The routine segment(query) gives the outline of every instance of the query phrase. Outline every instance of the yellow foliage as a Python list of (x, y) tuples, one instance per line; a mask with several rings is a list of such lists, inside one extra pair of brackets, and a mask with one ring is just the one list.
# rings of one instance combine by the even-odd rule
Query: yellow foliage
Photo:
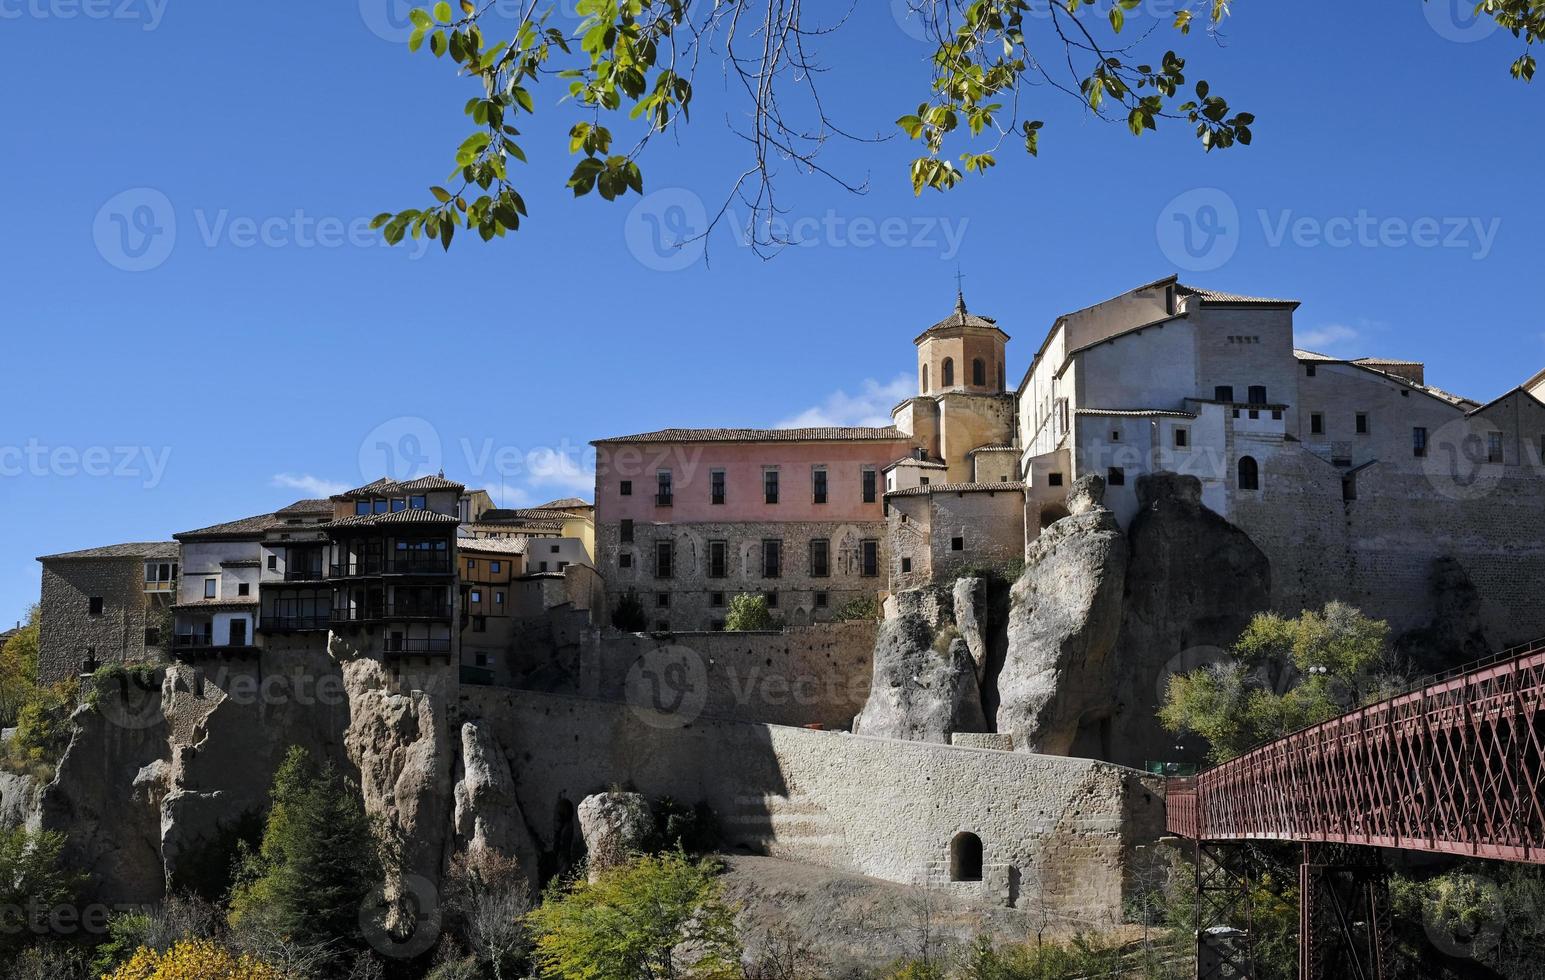
[(142, 946), (129, 961), (110, 974), (104, 976), (102, 980), (286, 980), (280, 971), (247, 955), (235, 957), (223, 947), (209, 940), (184, 940), (163, 954)]

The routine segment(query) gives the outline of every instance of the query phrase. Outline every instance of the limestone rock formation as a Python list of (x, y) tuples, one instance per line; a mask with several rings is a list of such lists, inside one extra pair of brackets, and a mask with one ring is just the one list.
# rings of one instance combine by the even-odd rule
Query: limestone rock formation
[(1012, 588), (1006, 659), (997, 679), (997, 731), (1012, 734), (1016, 750), (1069, 755), (1083, 730), (1102, 726), (1110, 701), (1112, 654), (1120, 632), (1123, 589), (1127, 563), (1127, 545), (1113, 514), (1102, 505), (1104, 482), (1093, 476), (1078, 480), (1068, 498), (1070, 515), (1046, 528), (1028, 552), (1024, 572)]
[(956, 580), (953, 587), (953, 606), (956, 626), (976, 667), (976, 673), (979, 685), (986, 677), (989, 654), (989, 623), (987, 618), (988, 584), (985, 579), (974, 577), (965, 577)]
[(1135, 487), (1140, 506), (1128, 532), (1128, 561), (1123, 618), (1110, 694), (1113, 714), (1108, 740), (1075, 746), (1075, 752), (1137, 767), (1150, 760), (1178, 761), (1173, 736), (1160, 726), (1156, 717), (1169, 676), (1224, 655), (1257, 612), (1271, 608), (1270, 562), (1247, 534), (1201, 504), (1201, 484), (1194, 476), (1160, 473), (1139, 477)]
[(588, 853), (588, 871), (591, 882), (603, 871), (626, 864), (634, 854), (647, 850), (656, 834), (656, 824), (646, 798), (636, 793), (605, 793), (588, 796), (577, 807), (579, 829)]
[(435, 882), (440, 873), (453, 798), (450, 776), (452, 759), (448, 738), (443, 691), (416, 689), (398, 693), (377, 660), (358, 660), (345, 665), (344, 679), (354, 714), (344, 740), (350, 758), (357, 765), (366, 813), (383, 818), (391, 835), (402, 843), (401, 864), (405, 872)]
[(534, 890), (538, 884), (539, 856), (518, 801), (508, 760), (492, 735), (483, 724), (468, 720), (461, 727), (461, 776), (454, 788), (454, 825), (457, 844), (463, 852), (473, 857), (483, 853), (492, 853), (517, 862)]
[(951, 625), (936, 631), (921, 613), (906, 611), (882, 623), (876, 640), (873, 681), (868, 699), (853, 728), (858, 735), (947, 743), (952, 732), (977, 732), (986, 731), (977, 676), (977, 666), (966, 640)]

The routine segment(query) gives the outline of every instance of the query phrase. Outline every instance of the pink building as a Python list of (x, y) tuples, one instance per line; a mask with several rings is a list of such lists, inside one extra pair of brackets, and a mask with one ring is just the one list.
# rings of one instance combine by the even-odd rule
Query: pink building
[(792, 625), (828, 619), (848, 600), (873, 597), (887, 585), (884, 467), (914, 451), (912, 439), (894, 427), (767, 430), (733, 429), (670, 429), (597, 441), (596, 523), (598, 566), (604, 576), (610, 608), (630, 592), (643, 603), (651, 629), (702, 630), (721, 626), (730, 598), (741, 592), (766, 593), (778, 616)]

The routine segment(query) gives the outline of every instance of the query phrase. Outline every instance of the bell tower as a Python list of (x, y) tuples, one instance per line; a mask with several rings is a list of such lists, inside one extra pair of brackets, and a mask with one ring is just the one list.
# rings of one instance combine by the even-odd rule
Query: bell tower
[(916, 337), (918, 394), (898, 408), (895, 423), (919, 442), (929, 456), (947, 465), (949, 483), (975, 482), (975, 467), (970, 452), (980, 447), (1009, 445), (1013, 438), (1013, 396), (1007, 392), (1005, 349), (1009, 336), (996, 325), (995, 319), (970, 312), (960, 288), (953, 313)]

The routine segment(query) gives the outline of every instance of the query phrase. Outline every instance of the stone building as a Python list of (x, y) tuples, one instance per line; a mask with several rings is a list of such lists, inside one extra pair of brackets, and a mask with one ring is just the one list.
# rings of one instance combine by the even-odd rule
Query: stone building
[(1343, 359), (1294, 348), (1295, 301), (1244, 296), (1187, 286), (1170, 277), (1057, 319), (1018, 389), (1017, 435), (1028, 498), (1042, 525), (1061, 516), (1060, 501), (1073, 480), (1092, 473), (1106, 479), (1106, 501), (1125, 527), (1137, 511), (1136, 477), (1165, 470), (1198, 477), (1204, 505), (1247, 532), (1271, 560), (1273, 606), (1289, 612), (1343, 598), (1405, 630), (1426, 626), (1432, 615), (1434, 578), (1456, 562), (1481, 595), (1480, 621), (1493, 645), (1526, 641), (1545, 632), (1545, 616), (1526, 595), (1545, 573), (1545, 540), (1518, 530), (1538, 527), (1545, 505), (1540, 460), (1545, 444), (1545, 406), (1523, 386), (1484, 406), (1427, 384), (1422, 363), (1378, 358)]
[(793, 625), (828, 619), (848, 600), (872, 598), (883, 588), (887, 560), (882, 469), (913, 450), (911, 438), (893, 426), (770, 430), (724, 429), (673, 429), (597, 441), (597, 563), (611, 607), (630, 592), (640, 600), (655, 630), (707, 630), (722, 624), (730, 600), (738, 593), (765, 593), (776, 616)]
[(173, 541), (113, 545), (37, 558), (42, 565), (39, 652), (39, 678), (47, 684), (76, 675), (97, 665), (137, 662), (161, 656), (171, 639), (166, 635), (167, 613), (178, 579), (178, 545)]

